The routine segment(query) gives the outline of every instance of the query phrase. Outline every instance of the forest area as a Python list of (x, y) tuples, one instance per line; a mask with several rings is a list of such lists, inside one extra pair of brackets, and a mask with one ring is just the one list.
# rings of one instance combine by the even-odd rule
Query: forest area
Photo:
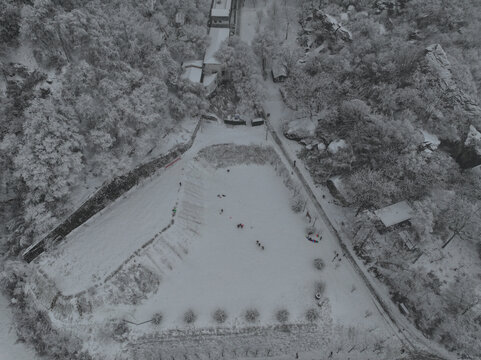
[[(35, 239), (43, 235), (72, 211), (72, 194), (79, 188), (92, 182), (96, 184), (129, 170), (154, 150), (160, 139), (176, 131), (181, 121), (189, 118), (207, 107), (202, 87), (179, 78), (182, 61), (201, 55), (205, 49), (206, 25), (210, 4), (209, 0), (197, 1), (70, 1), (41, 0), (37, 1), (3, 1), (0, 5), (0, 65), (2, 72), (0, 147), (3, 191), (9, 200), (1, 213), (6, 238), (2, 238), (2, 253), (17, 254)], [(181, 28), (173, 21), (178, 13), (184, 14), (185, 23)], [(31, 53), (29, 61), (22, 61), (25, 53)]]

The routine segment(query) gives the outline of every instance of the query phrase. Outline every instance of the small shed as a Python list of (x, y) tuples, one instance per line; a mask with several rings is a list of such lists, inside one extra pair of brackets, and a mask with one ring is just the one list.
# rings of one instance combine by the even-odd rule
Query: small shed
[(251, 126), (259, 126), (264, 124), (264, 119), (260, 117), (258, 118), (252, 119), (251, 122)]
[(342, 205), (346, 205), (349, 204), (349, 196), (345, 189), (345, 188), (342, 177), (340, 176), (333, 176), (326, 181), (326, 185), (329, 191), (333, 197), (340, 201)]
[(412, 218), (413, 210), (409, 204), (405, 201), (402, 201), (395, 204), (379, 209), (374, 212), (386, 229), (393, 226), (407, 222)]
[(181, 26), (185, 24), (185, 15), (184, 13), (179, 11), (180, 12), (177, 12), (175, 16), (175, 20), (174, 21), (176, 26)]
[(271, 72), (273, 81), (277, 83), (278, 82), (283, 82), (286, 80), (287, 76), (287, 69), (285, 65), (281, 61), (277, 60), (273, 60), (272, 68)]
[(221, 71), (222, 67), (222, 63), (217, 59), (216, 59), (215, 55), (220, 48), (223, 42), (229, 39), (229, 28), (211, 28), (209, 33), (210, 41), (205, 53), (204, 60), (204, 72), (207, 74), (212, 74)]

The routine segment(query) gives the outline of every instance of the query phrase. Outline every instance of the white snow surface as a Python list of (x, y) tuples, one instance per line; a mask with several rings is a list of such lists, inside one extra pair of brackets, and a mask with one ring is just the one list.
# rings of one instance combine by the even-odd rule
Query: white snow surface
[(210, 29), (209, 35), (210, 39), (209, 46), (207, 47), (204, 59), (204, 63), (211, 64), (221, 64), (215, 57), (215, 55), (220, 48), (222, 43), (229, 38), (229, 28), (216, 28), (214, 27)]
[(427, 146), (428, 144), (432, 150), (435, 150), (440, 145), (440, 141), (438, 137), (435, 135), (428, 132), (424, 130), (420, 131), (422, 132), (424, 138), (424, 142)]
[[(221, 124), (205, 124), (192, 149), (179, 161), (107, 208), (69, 236), (56, 251), (41, 256), (39, 265), (57, 284), (64, 293), (73, 293), (97, 283), (170, 221), (172, 207), (178, 202), (175, 224), (134, 258), (133, 262), (143, 264), (161, 276), (159, 290), (137, 305), (99, 306), (91, 316), (89, 322), (102, 324), (111, 317), (137, 322), (148, 320), (159, 310), (165, 316), (160, 329), (185, 328), (182, 318), (185, 311), (191, 308), (198, 314), (195, 328), (213, 326), (212, 313), (217, 307), (226, 309), (228, 315), (227, 326), (247, 326), (243, 314), (248, 307), (259, 309), (260, 317), (256, 325), (263, 326), (276, 323), (274, 311), (285, 307), (290, 313), (290, 322), (304, 322), (303, 313), (310, 307), (315, 307), (314, 285), (317, 280), (326, 283), (325, 294), (329, 302), (334, 322), (361, 330), (375, 330), (390, 338), (394, 335), (378, 312), (369, 294), (350, 265), (343, 257), (333, 260), (335, 252), (342, 253), (321, 219), (316, 219), (314, 236), (323, 236), (319, 243), (312, 243), (305, 238), (308, 219), (302, 214), (295, 214), (290, 208), (289, 193), (270, 165), (240, 165), (225, 169), (215, 169), (204, 161), (199, 161), (193, 159), (198, 150), (208, 145), (218, 143), (252, 143), (272, 145), (270, 138), (266, 143), (264, 129), (250, 127), (230, 129)], [(327, 266), (321, 271), (314, 269), (313, 258), (322, 258)], [(264, 251), (256, 245), (256, 239), (264, 246)], [(244, 223), (243, 230), (236, 227), (237, 223)], [(314, 220), (315, 212), (309, 207)]]
[(379, 219), (383, 222), (383, 224), (387, 227), (397, 224), (410, 219), (413, 215), (413, 210), (410, 206), (406, 201), (402, 201), (395, 204), (379, 209), (374, 212)]
[(39, 264), (46, 274), (54, 280), (61, 291), (66, 295), (77, 293), (102, 280), (113, 271), (132, 253), (151, 238), (169, 223), (172, 209), (175, 205), (181, 170), (179, 166), (174, 165), (163, 171), (162, 175), (153, 178), (128, 193), (93, 217), (69, 234), (63, 242), (48, 256), (40, 256)]

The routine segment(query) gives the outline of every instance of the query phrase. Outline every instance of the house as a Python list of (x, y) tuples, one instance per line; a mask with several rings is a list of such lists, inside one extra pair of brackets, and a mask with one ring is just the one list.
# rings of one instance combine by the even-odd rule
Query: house
[(183, 72), (181, 75), (182, 80), (183, 79), (187, 79), (194, 83), (201, 83), (202, 73), (203, 64), (202, 60), (193, 60), (195, 61), (190, 61), (182, 63)]
[(230, 28), (231, 11), (232, 5), (232, 0), (213, 0), (213, 4), (211, 9), (210, 20), (210, 27), (213, 28), (217, 27), (220, 28)]
[(210, 41), (209, 45), (206, 50), (204, 58), (204, 65), (203, 69), (205, 74), (211, 74), (219, 72), (222, 70), (222, 63), (214, 56), (220, 48), (222, 43), (229, 38), (229, 28), (211, 28), (209, 33)]
[(374, 213), (379, 220), (382, 224), (379, 229), (380, 231), (384, 231), (394, 226), (401, 225), (409, 222), (414, 212), (410, 205), (406, 201), (402, 201), (395, 204), (374, 211)]
[(176, 26), (181, 26), (185, 24), (185, 14), (181, 12), (177, 12), (175, 16), (175, 18), (174, 22)]
[(273, 81), (277, 83), (278, 82), (283, 82), (286, 80), (287, 76), (287, 70), (286, 66), (282, 62), (278, 60), (274, 60), (272, 65), (272, 69), (271, 72)]
[(213, 94), (217, 87), (217, 73), (213, 74), (205, 75), (203, 79), (203, 84), (206, 92), (206, 96), (209, 96)]
[(435, 135), (428, 132), (424, 130), (421, 130), (424, 139), (423, 143), (419, 148), (420, 151), (424, 151), (428, 153), (429, 153), (435, 150), (439, 147), (440, 143), (440, 142), (439, 138)]
[(349, 204), (349, 200), (350, 198), (345, 188), (343, 180), (341, 176), (333, 176), (326, 181), (326, 185), (328, 189), (332, 196), (338, 200), (342, 205), (347, 205)]

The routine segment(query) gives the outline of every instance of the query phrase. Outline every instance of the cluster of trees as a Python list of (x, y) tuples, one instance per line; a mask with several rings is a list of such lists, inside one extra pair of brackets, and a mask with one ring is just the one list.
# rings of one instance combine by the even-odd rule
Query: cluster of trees
[[(400, 11), (389, 16), (384, 13), (376, 15), (372, 2), (356, 3), (356, 11), (349, 11), (350, 21), (346, 24), (353, 33), (354, 42), (348, 43), (321, 36), (316, 38), (312, 48), (324, 43), (326, 49), (318, 54), (311, 54), (302, 62), (286, 62), (290, 74), (284, 85), (288, 105), (307, 115), (320, 117), (316, 138), (325, 143), (341, 138), (349, 143), (350, 147), (333, 156), (322, 152), (310, 152), (307, 161), (320, 182), (333, 175), (346, 175), (355, 197), (355, 205), (366, 208), (383, 206), (402, 198), (420, 200), (430, 188), (450, 186), (461, 177), (459, 166), (445, 153), (425, 154), (418, 150), (424, 140), (421, 129), (434, 134), (443, 140), (451, 141), (462, 140), (471, 120), (469, 115), (449, 98), (435, 82), (433, 75), (423, 69), (423, 56), (428, 45), (439, 42), (449, 55), (455, 80), (462, 91), (477, 97), (476, 65), (465, 61), (467, 55), (460, 51), (458, 32), (468, 31), (464, 26), (479, 15), (470, 15), (475, 11), (472, 3), (450, 4), (434, 0), (429, 2), (411, 1), (399, 7)], [(322, 9), (333, 15), (347, 13), (345, 1), (333, 1)], [(423, 17), (435, 13), (445, 17), (443, 21), (430, 23)], [(313, 12), (306, 0), (300, 7), (302, 19)], [(379, 191), (374, 197), (370, 189), (374, 183)], [(328, 164), (320, 169), (319, 163)], [(472, 42), (468, 52), (475, 46)]]
[[(8, 80), (6, 93), (0, 98), (1, 127), (0, 144), (2, 172), (11, 188), (16, 188), (19, 201), (14, 209), (23, 224), (10, 239), (8, 250), (16, 253), (35, 238), (43, 234), (69, 210), (68, 201), (73, 190), (80, 184), (89, 182), (94, 177), (104, 179), (130, 168), (134, 162), (151, 152), (175, 125), (177, 121), (197, 114), (207, 106), (202, 88), (179, 78), (182, 61), (201, 57), (205, 49), (207, 16), (210, 6), (210, 0), (189, 1), (159, 0), (136, 2), (126, 0), (104, 1), (70, 1), (37, 0), (33, 1), (4, 1), (0, 6), (0, 37), (2, 44), (10, 47), (1, 50), (5, 59), (15, 53), (17, 44), (31, 49), (39, 67), (19, 76), (6, 61), (0, 63), (5, 76), (15, 75), (15, 80)], [(180, 12), (185, 18), (185, 24), (176, 24), (174, 18)], [(48, 76), (50, 84), (44, 83)]]
[(216, 55), (217, 58), (225, 64), (227, 75), (227, 79), (234, 87), (237, 103), (237, 112), (247, 114), (252, 113), (253, 109), (259, 108), (264, 98), (264, 94), (262, 86), (262, 77), (257, 62), (256, 56), (251, 47), (237, 36), (233, 36), (228, 41), (223, 44)]

